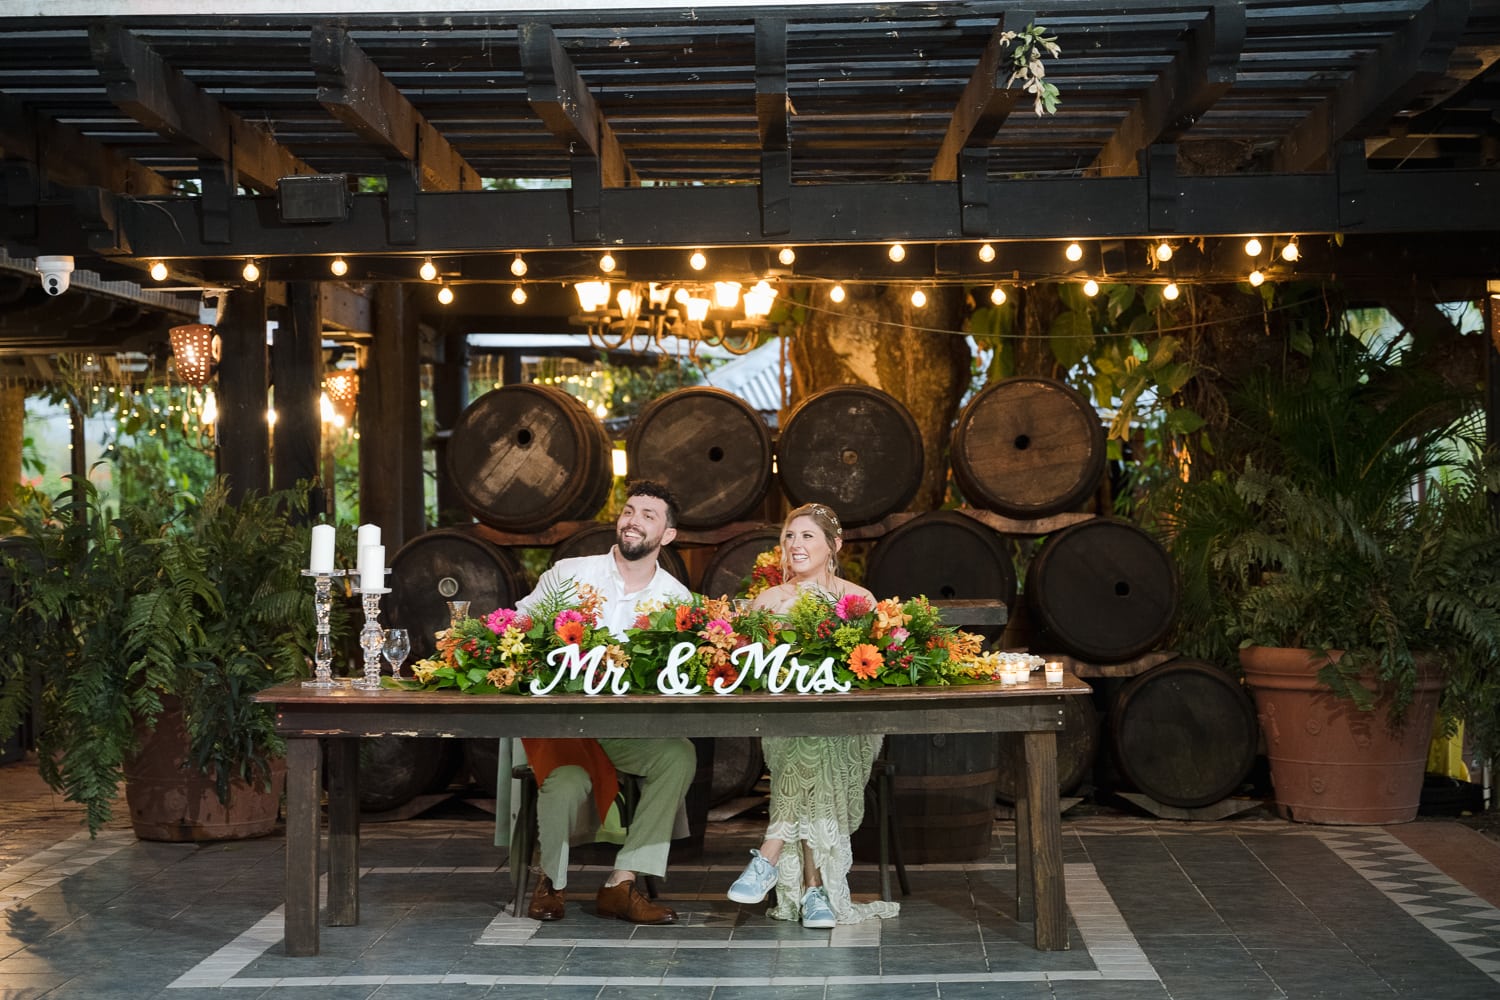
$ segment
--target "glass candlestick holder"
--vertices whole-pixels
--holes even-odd
[[[365,620],[360,636],[360,643],[363,653],[363,674],[351,682],[354,689],[370,691],[379,690],[381,686],[380,667],[384,635],[383,629],[379,626],[380,598],[390,592],[390,588],[359,589]]]
[[[318,689],[330,689],[338,686],[331,673],[331,665],[334,656],[330,630],[331,590],[333,578],[346,576],[345,570],[333,570],[326,572],[302,570],[302,575],[313,578],[315,586],[315,641],[313,655],[315,669],[314,678],[302,681],[302,687]]]

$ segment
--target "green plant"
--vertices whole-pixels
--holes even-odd
[[[298,572],[307,550],[306,530],[291,523],[306,494],[289,492],[230,503],[225,483],[218,481],[201,496],[160,491],[120,506],[118,515],[109,517],[93,485],[82,480],[53,500],[33,491],[0,517],[0,531],[23,537],[20,555],[6,557],[14,599],[0,610],[0,730],[12,729],[34,706],[40,717],[38,748],[42,777],[72,800],[84,804],[91,833],[108,821],[125,764],[137,746],[137,726],[154,724],[166,697],[180,700],[189,736],[191,763],[214,777],[221,799],[227,800],[231,779],[269,781],[268,760],[283,749],[268,708],[252,702],[254,693],[302,674],[311,648],[312,592]]]
[[[1488,503],[1496,478],[1479,453],[1477,400],[1447,390],[1394,346],[1370,347],[1350,335],[1333,332],[1297,338],[1287,370],[1251,377],[1236,400],[1238,461],[1200,480],[1179,484],[1152,497],[1152,509],[1182,572],[1182,651],[1219,662],[1233,662],[1235,647],[1258,645],[1347,651],[1337,664],[1323,668],[1319,680],[1366,710],[1375,696],[1360,680],[1372,676],[1400,709],[1410,700],[1421,654],[1436,653],[1448,675],[1447,709],[1470,717],[1492,747],[1496,736],[1500,654],[1500,537]]]

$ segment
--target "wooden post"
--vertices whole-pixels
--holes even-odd
[[[469,359],[466,333],[452,332],[445,337],[442,344],[443,358],[433,369],[433,397],[435,424],[437,435],[434,444],[437,490],[438,523],[443,524],[466,523],[470,520],[456,485],[446,466],[447,434],[455,424],[467,405],[469,393]]]
[[[272,482],[277,490],[294,487],[299,481],[315,482],[320,479],[322,354],[321,347],[321,298],[318,284],[314,282],[294,282],[287,286],[287,306],[275,334],[271,350],[271,367],[277,422],[272,430],[273,450]],[[315,486],[309,497],[309,513],[314,514],[323,508],[321,489]]]
[[[357,885],[359,874],[359,741],[356,737],[327,740],[329,853],[328,920],[330,926],[353,926],[359,923],[359,907]]]
[[[228,478],[231,502],[239,502],[249,491],[263,494],[269,491],[270,479],[267,378],[266,322],[264,286],[229,291],[217,329],[222,346],[219,374],[219,421],[217,429],[220,471]]]
[[[374,336],[361,377],[359,416],[360,440],[360,521],[381,525],[388,561],[404,541],[421,533],[425,525],[422,485],[419,349],[415,310],[406,308],[404,285],[389,283],[377,286],[374,315]]]
[[[319,947],[318,901],[319,889],[318,841],[321,836],[319,798],[321,786],[322,748],[317,737],[300,737],[287,740],[286,829],[287,848],[286,853],[284,933],[286,954],[290,956],[318,955]]]

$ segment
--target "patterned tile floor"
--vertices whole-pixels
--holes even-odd
[[[638,928],[592,915],[592,896],[603,868],[582,868],[572,879],[568,917],[548,926],[508,916],[504,851],[491,847],[489,823],[466,813],[364,827],[359,926],[321,929],[321,955],[292,959],[281,953],[282,838],[200,846],[145,843],[115,824],[94,840],[76,832],[76,816],[14,765],[0,766],[0,998],[163,998],[167,1000],[470,998],[737,1000],[741,998],[1055,998],[1279,1000],[1283,998],[1500,998],[1500,846],[1456,824],[1437,822],[1382,828],[1305,827],[1262,817],[1196,825],[1113,816],[1064,821],[1071,951],[1039,954],[1028,945],[1030,928],[1012,920],[1013,840],[1002,822],[985,860],[910,868],[913,892],[896,919],[817,933],[777,923],[722,896],[759,832],[750,821],[713,824],[703,858],[676,863],[662,893],[684,918],[676,927]],[[855,892],[873,895],[879,886],[872,866],[855,870]]]

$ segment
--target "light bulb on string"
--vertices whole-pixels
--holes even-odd
[[[261,272],[255,260],[252,258],[247,260],[242,269],[242,278],[247,282],[255,282],[260,278]]]
[[[330,263],[330,272],[335,276],[341,277],[348,273],[348,264],[342,256],[336,256]]]
[[[832,302],[837,303],[841,303],[845,301],[846,293],[842,285],[836,283],[829,292],[829,297]]]
[[[1081,260],[1083,253],[1082,247],[1076,242],[1070,242],[1065,249],[1065,256],[1068,261],[1073,262],[1077,262]]]
[[[1280,254],[1283,260],[1290,263],[1297,261],[1300,257],[1300,249],[1294,236],[1282,249]]]
[[[1003,305],[1007,299],[1006,291],[1000,286],[996,285],[992,290],[990,294],[990,300],[995,306]]]
[[[454,299],[454,294],[452,288],[444,283],[439,289],[437,295],[437,300],[444,305],[448,305],[452,303]]]
[[[528,267],[526,262],[520,254],[516,254],[513,259],[510,265],[510,270],[514,277],[522,277],[527,273]]]
[[[888,249],[888,257],[893,262],[902,262],[906,256],[906,248],[900,243],[892,243]]]
[[[164,262],[160,261],[154,261],[150,268],[150,275],[152,279],[159,282],[165,280],[168,276],[168,269]]]
[[[527,294],[522,286],[518,285],[513,288],[510,298],[512,302],[517,305],[523,305],[527,300]]]
[[[1260,270],[1256,269],[1249,273],[1247,280],[1252,287],[1258,287],[1263,284],[1265,280],[1265,276]]]
[[[918,288],[912,291],[910,298],[911,303],[913,307],[920,309],[925,307],[927,303],[927,295],[922,289]]]
[[[419,269],[419,274],[422,279],[426,281],[433,281],[437,276],[438,272],[436,267],[431,259],[427,258],[423,262]]]
[[[700,250],[694,250],[689,259],[689,263],[691,268],[696,271],[701,271],[707,266],[707,260],[705,254]]]
[[[1261,242],[1258,238],[1252,237],[1247,239],[1244,246],[1244,250],[1247,256],[1254,257],[1259,256],[1263,249]]]
[[[617,264],[616,260],[611,253],[606,252],[599,258],[598,265],[601,272],[608,273],[612,273],[616,268]]]
[[[795,262],[796,256],[795,251],[790,247],[782,247],[778,254],[778,261],[784,266],[790,266]]]
[[[1088,279],[1083,286],[1083,291],[1085,295],[1092,298],[1098,294],[1099,290],[1099,284],[1093,279]]]
[[[1164,263],[1170,261],[1174,253],[1172,246],[1165,241],[1158,243],[1154,249],[1154,255],[1156,260]]]
[[[1169,301],[1175,301],[1179,298],[1180,290],[1175,282],[1170,282],[1163,288],[1163,298]]]
[[[978,250],[978,259],[984,263],[990,263],[994,261],[996,256],[996,252],[993,246],[988,243],[984,243]]]

